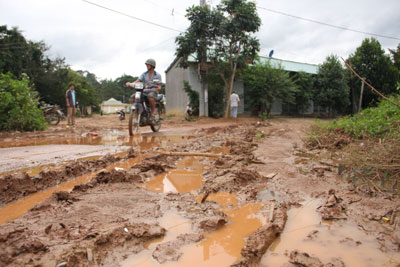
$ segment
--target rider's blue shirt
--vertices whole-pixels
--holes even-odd
[[[147,71],[142,74],[141,75],[139,78],[140,81],[143,82],[145,88],[147,88],[148,85],[151,85],[151,88],[153,88],[157,87],[158,84],[153,83],[153,80],[159,80],[159,84],[160,83],[162,82],[161,77],[161,76],[158,72],[154,71],[153,75],[150,79],[149,76],[149,72]]]

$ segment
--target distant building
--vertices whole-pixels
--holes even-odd
[[[125,104],[113,98],[111,98],[106,101],[104,101],[100,104],[101,110],[102,112],[106,114],[115,113],[120,110],[123,109],[127,112],[129,108],[129,104]]]
[[[192,89],[200,93],[201,86],[197,62],[189,60],[189,67],[186,69],[179,67],[179,58],[175,58],[175,59],[166,70],[166,97],[167,101],[166,110],[167,114],[184,114],[189,98],[183,89],[185,80],[188,82]],[[318,70],[318,65],[285,60],[269,57],[260,57],[260,61],[269,61],[271,65],[277,67],[279,66],[283,69],[290,72],[299,72],[301,71],[312,74],[316,74]],[[235,81],[233,89],[240,95],[242,105],[239,106],[238,114],[243,113],[247,108],[245,101],[245,89],[243,83],[239,81]],[[283,109],[283,105],[282,101],[278,100],[273,105],[271,113],[274,114],[282,114]],[[306,113],[312,113],[314,108],[311,104],[309,111]]]

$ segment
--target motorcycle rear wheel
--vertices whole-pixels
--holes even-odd
[[[140,120],[140,115],[139,111],[135,109],[136,110],[131,110],[129,118],[129,135],[132,136],[136,133],[138,132]]]
[[[58,113],[51,112],[53,113],[46,114],[45,117],[46,121],[51,125],[58,125],[58,123],[59,123],[61,119]]]
[[[152,123],[150,126],[153,132],[158,132],[161,127],[161,110],[157,108],[156,113],[154,117],[155,117],[155,121],[153,125]]]

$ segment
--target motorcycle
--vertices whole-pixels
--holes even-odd
[[[163,94],[158,94],[155,100],[155,113],[154,118],[155,119],[151,120],[151,109],[149,101],[147,95],[144,91],[145,91],[143,83],[139,82],[130,85],[137,91],[130,97],[131,103],[131,109],[129,119],[129,133],[131,136],[138,132],[139,127],[149,126],[153,132],[158,132],[161,127],[161,113],[164,107],[163,102]],[[160,82],[156,80],[153,80],[154,85]]]
[[[120,109],[122,110],[117,111],[117,115],[118,114],[120,115],[118,116],[121,121],[125,119],[125,113],[124,109]]]
[[[42,113],[47,123],[48,123],[51,125],[57,125],[64,116],[60,109],[58,105],[49,105],[45,106],[41,106]]]

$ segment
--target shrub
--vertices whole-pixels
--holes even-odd
[[[389,137],[400,138],[400,108],[387,101],[381,101],[377,107],[368,108],[353,116],[347,116],[341,119],[333,121],[328,127],[332,130],[339,128],[343,128],[345,132],[354,138],[360,138],[367,137],[376,138]],[[396,103],[400,103],[400,96],[394,96],[390,99]]]
[[[192,89],[188,81],[184,81],[184,90],[187,94],[189,98],[189,102],[192,106],[193,110],[193,115],[198,116],[199,114],[199,94],[197,91],[193,90]]]
[[[38,99],[37,93],[30,87],[28,78],[24,77],[20,80],[13,79],[11,73],[1,74],[0,79],[0,131],[6,131],[15,130],[24,131],[41,130],[45,129],[46,125],[44,118],[41,113],[41,110],[37,107]]]

